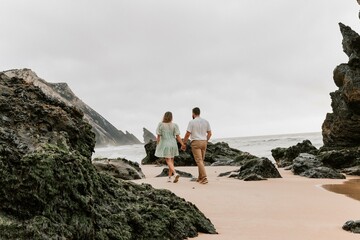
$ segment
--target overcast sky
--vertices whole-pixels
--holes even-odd
[[[67,82],[78,97],[101,114],[120,130],[128,130],[142,140],[142,126],[154,132],[165,111],[171,111],[183,134],[191,117],[191,109],[196,106],[201,108],[203,117],[209,120],[216,138],[306,132],[320,132],[326,113],[331,111],[329,92],[337,90],[332,78],[332,72],[336,65],[348,60],[342,51],[341,36],[338,25],[340,21],[359,32],[360,21],[357,16],[359,7],[355,0],[309,0],[299,1],[277,0],[99,0],[0,0],[0,70],[19,68],[30,68],[40,77],[50,82]]]

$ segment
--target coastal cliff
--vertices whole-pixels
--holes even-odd
[[[90,107],[75,95],[66,83],[49,83],[42,79],[37,76],[35,72],[34,72],[29,69],[17,69],[13,70],[10,70],[2,72],[9,77],[17,77],[25,80],[26,82],[31,83],[40,88],[48,97],[56,99],[64,103],[69,106],[72,106],[81,110],[84,114],[84,119],[92,126],[93,130],[96,135],[96,145],[97,147],[109,145],[120,145],[139,144],[140,142],[134,135],[126,131],[126,133],[119,130],[98,113]]]

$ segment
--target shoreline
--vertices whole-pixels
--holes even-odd
[[[353,234],[342,230],[342,225],[348,220],[360,218],[360,202],[345,196],[328,191],[321,186],[325,185],[335,185],[342,184],[350,179],[360,179],[355,177],[350,177],[346,180],[318,179],[310,179],[293,175],[291,172],[279,169],[283,178],[257,182],[245,182],[240,180],[223,177],[217,177],[219,173],[238,169],[238,167],[206,167],[209,181],[208,185],[201,185],[186,178],[180,178],[179,184],[167,183],[165,178],[155,178],[164,168],[151,165],[142,165],[142,169],[147,178],[132,182],[151,184],[154,188],[167,189],[179,196],[195,204],[214,224],[219,234],[215,235],[201,234],[195,239],[203,240],[222,239],[220,240],[235,239],[270,240],[289,239],[294,240],[315,239],[319,240],[340,239],[344,240],[359,239],[359,235]],[[197,175],[197,167],[178,167],[177,169]]]

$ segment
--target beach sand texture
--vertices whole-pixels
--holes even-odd
[[[162,167],[150,166],[142,166],[143,171],[148,178],[135,181],[137,183],[147,183],[158,189],[168,189],[196,205],[214,224],[219,234],[215,235],[200,234],[197,240],[266,240],[343,240],[360,239],[360,235],[353,234],[340,229],[347,220],[355,220],[360,218],[360,202],[341,194],[337,194],[326,190],[320,186],[326,184],[341,184],[345,180],[311,179],[295,176],[289,171],[279,170],[283,178],[257,182],[246,182],[234,179],[216,177],[220,173],[238,169],[234,167],[206,167],[210,184],[202,185],[182,177],[178,183],[167,183],[165,178],[154,178],[162,171]],[[197,177],[197,167],[178,167],[179,170],[191,173]]]

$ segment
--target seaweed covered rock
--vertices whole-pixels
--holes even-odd
[[[235,171],[223,173],[219,175],[219,177],[228,176],[231,178],[236,178],[241,180],[250,181],[254,181],[265,180],[269,178],[281,178],[281,176],[279,172],[275,166],[269,159],[265,158],[256,158],[254,159],[248,160],[245,164],[240,167],[240,169]]]
[[[223,142],[214,143],[208,142],[207,149],[205,157],[205,165],[222,166],[239,166],[247,160],[252,159],[257,157],[249,153],[241,151],[237,149],[231,148],[227,143]],[[175,166],[197,166],[192,153],[190,143],[188,141],[186,151],[179,151],[179,156],[175,156]],[[159,158],[155,156],[156,145],[156,141],[151,141],[145,145],[146,157],[142,160],[142,164],[165,164],[165,160]]]
[[[297,157],[298,157],[300,153],[309,153],[314,154],[318,151],[316,147],[313,146],[310,140],[304,140],[304,141],[288,148],[276,148],[271,150],[273,158],[275,159],[277,166],[281,168],[290,166],[293,164],[293,160]]]
[[[145,176],[140,167],[138,163],[134,162],[128,160],[123,158],[111,159],[103,158],[105,159],[94,159],[92,163],[99,172],[104,172],[116,178],[119,178],[125,180],[133,180],[145,178]]]
[[[95,136],[90,125],[83,120],[83,114],[79,111],[47,96],[38,88],[18,78],[10,78],[0,72],[0,230],[0,239],[182,239],[196,236],[198,232],[216,233],[213,224],[194,205],[165,190],[155,190],[149,185],[140,185],[115,179],[109,175],[97,172],[91,161],[91,157],[95,144]]]

